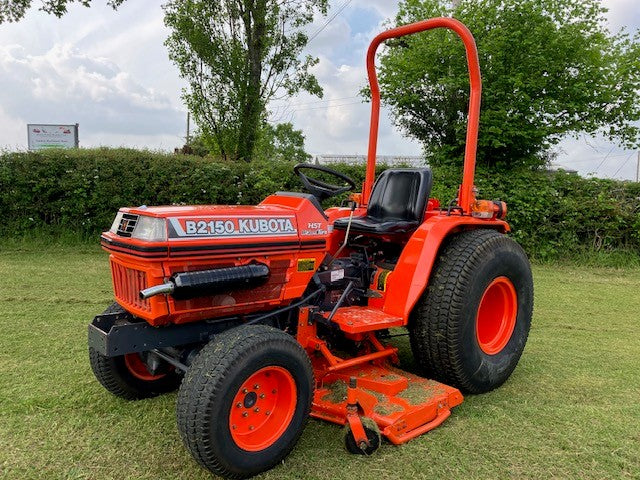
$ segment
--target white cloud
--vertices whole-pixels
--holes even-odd
[[[385,19],[393,17],[396,13],[398,9],[398,1],[382,0],[356,0],[352,3],[354,7],[367,8],[375,10],[379,16]]]
[[[635,179],[637,160],[637,152],[621,148],[615,144],[609,142],[601,136],[581,135],[577,138],[566,138],[557,146],[558,158],[553,164],[566,169],[575,170],[583,176],[594,176],[602,178],[613,178],[623,180]]]
[[[97,57],[93,58],[79,51],[69,44],[57,44],[42,55],[29,55],[23,46],[16,45],[0,46],[0,101],[6,115],[32,122],[63,123],[80,123],[81,131],[93,134],[97,132],[116,134],[167,134],[179,131],[182,121],[182,114],[174,108],[167,96],[142,85],[108,59]]]
[[[167,33],[159,3],[128,1],[116,12],[100,3],[87,9],[73,4],[68,15],[58,19],[33,9],[22,22],[2,26],[0,33],[0,103],[2,110],[0,117],[0,146],[24,148],[26,122],[64,123],[80,123],[80,138],[82,146],[115,145],[171,149],[183,143],[185,112],[179,97],[183,83],[168,58],[163,43]]]
[[[306,145],[311,154],[365,154],[367,150],[369,130],[370,104],[362,102],[357,92],[366,84],[364,64],[356,66],[342,64],[338,66],[325,56],[320,56],[320,62],[314,69],[314,73],[324,88],[324,97],[322,102],[307,95],[301,96],[285,108],[281,107],[276,113],[282,121],[290,120],[305,133],[307,140]],[[420,146],[416,143],[403,138],[391,124],[387,110],[382,110],[379,131],[378,154],[417,155],[420,151]]]
[[[27,122],[67,123],[80,122],[81,145],[122,145],[168,149],[181,145],[185,127],[180,91],[184,84],[168,57],[163,43],[168,33],[159,2],[127,0],[116,12],[99,1],[89,9],[72,3],[69,13],[60,20],[33,9],[20,23],[2,25],[0,32],[0,146],[25,146]],[[309,51],[322,59],[315,72],[326,93],[322,101],[308,95],[274,103],[276,119],[283,121],[290,120],[307,135],[307,148],[313,153],[366,153],[371,106],[361,103],[356,95],[365,83],[364,57],[368,44],[386,20],[395,16],[398,0],[352,0],[348,7],[330,23],[310,44]],[[567,140],[562,143],[558,163],[576,168],[585,174],[600,162],[611,148],[603,139],[595,139],[595,151],[583,141]],[[418,154],[421,147],[393,128],[387,112],[383,109],[380,126],[379,153],[384,154]],[[624,26],[633,33],[640,25],[640,11],[637,0],[601,0],[610,10],[608,17],[612,31]],[[611,176],[630,153],[615,148],[598,173]],[[630,179],[634,168],[632,158],[617,174]],[[317,18],[308,32],[314,32],[327,22],[327,18]],[[344,0],[330,0],[334,11],[344,4]]]
[[[609,9],[607,16],[610,27],[613,31],[616,31],[623,27],[632,32],[636,30],[640,27],[640,10],[638,0],[602,0],[602,5]]]

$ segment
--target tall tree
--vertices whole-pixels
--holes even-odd
[[[567,135],[576,135],[581,132],[598,133],[631,149],[640,145],[640,130],[636,121],[640,119],[640,35],[630,36],[623,31],[614,35],[606,28],[605,9],[598,0],[461,0],[453,5],[450,0],[402,0],[395,21],[398,25],[437,16],[452,16],[464,22],[475,36],[479,52],[483,81],[482,107],[478,159],[486,164],[504,167],[522,165],[536,166],[545,163],[552,146]],[[460,163],[463,155],[469,83],[462,43],[452,32],[435,31],[390,42],[382,55],[380,79],[383,98],[392,109],[396,122],[410,135],[422,141],[431,163]]]
[[[323,92],[316,79],[308,70],[319,61],[311,56],[300,56],[309,39],[303,27],[311,22],[316,11],[326,15],[328,0],[172,0],[165,5],[165,23],[172,31],[166,42],[171,58],[189,84],[184,97],[200,128],[214,139],[221,156],[251,160],[265,115],[265,108],[268,101],[280,95],[291,95],[303,90],[321,97]]]

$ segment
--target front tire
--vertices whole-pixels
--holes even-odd
[[[246,478],[272,468],[288,455],[297,442],[309,417],[313,392],[313,373],[308,355],[294,338],[280,330],[262,325],[248,325],[234,328],[218,335],[202,349],[191,365],[180,388],[177,403],[177,420],[180,433],[186,447],[200,464],[214,473],[229,478]]]
[[[160,370],[154,374],[150,373],[144,360],[148,352],[128,354],[123,356],[109,357],[103,355],[90,347],[89,352],[90,365],[96,378],[105,389],[114,395],[127,400],[134,400],[148,398],[176,390],[180,383],[180,376],[174,369],[163,361]],[[102,314],[126,313],[119,304],[114,302]]]
[[[482,393],[495,389],[507,380],[515,368],[524,349],[530,328],[533,308],[533,281],[529,262],[522,248],[507,236],[496,231],[483,229],[464,232],[453,237],[442,250],[432,272],[428,287],[412,312],[409,325],[412,350],[417,362],[427,376],[470,393]]]
[[[173,367],[164,364],[163,371],[156,374],[150,373],[141,355],[137,353],[114,357],[106,357],[92,348],[89,348],[89,357],[92,370],[96,378],[106,390],[118,397],[129,400],[135,400],[153,397],[176,390],[180,383],[180,378]]]

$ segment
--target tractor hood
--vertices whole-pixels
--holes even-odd
[[[180,241],[198,239],[210,239],[215,240],[270,237],[275,235],[281,237],[298,237],[296,212],[290,208],[273,205],[266,206],[189,206],[167,207],[142,207],[130,209],[124,209],[120,211],[142,217],[149,216],[162,219],[166,219],[167,239],[173,241]]]
[[[328,220],[319,206],[304,194],[276,194],[265,199],[260,205],[252,206],[227,205],[209,206],[170,206],[123,208],[119,211],[110,230],[102,234],[102,245],[107,249],[139,256],[182,256],[190,254],[220,254],[224,252],[235,254],[256,249],[263,251],[288,249],[323,248],[329,229]]]

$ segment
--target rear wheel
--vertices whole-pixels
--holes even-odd
[[[454,236],[442,250],[434,267],[428,287],[412,313],[410,320],[410,339],[415,358],[427,376],[452,385],[470,393],[488,392],[504,383],[514,370],[524,349],[530,327],[533,307],[533,281],[529,262],[522,248],[507,236],[492,230],[472,230]]]
[[[291,451],[299,438],[308,419],[313,393],[313,373],[308,355],[293,337],[275,328],[260,325],[239,326],[217,336],[200,352],[191,365],[180,388],[177,404],[178,429],[187,448],[199,463],[216,474],[230,478],[247,478],[275,466]]]

